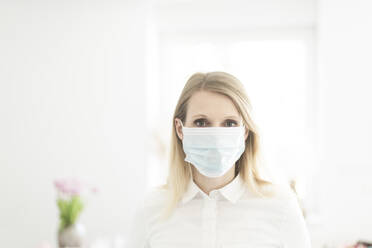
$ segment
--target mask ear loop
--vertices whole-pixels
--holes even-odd
[[[191,180],[193,180],[193,174],[190,162],[188,162],[183,166],[188,169],[190,174]],[[187,166],[188,165],[190,166]]]
[[[186,161],[186,164],[185,162],[183,166],[186,167],[189,165],[190,167],[190,163]],[[181,124],[182,129],[184,127],[183,124],[182,119],[180,122]]]
[[[191,163],[189,162],[185,163],[184,164],[184,168],[188,169],[190,173],[191,177],[192,175]]]

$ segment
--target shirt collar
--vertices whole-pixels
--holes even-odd
[[[225,197],[230,202],[235,204],[243,194],[245,192],[246,188],[244,182],[241,177],[240,172],[232,181],[223,187],[216,190],[217,191]],[[192,178],[193,177],[191,177],[188,184],[188,187],[182,199],[182,203],[184,204],[191,200],[193,198],[198,195],[201,195],[205,197],[209,197],[206,193],[201,190],[198,185],[196,185]]]

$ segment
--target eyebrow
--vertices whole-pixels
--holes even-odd
[[[196,117],[200,117],[198,116],[202,117],[206,117],[207,119],[207,116],[202,114],[196,114],[198,115],[194,115],[193,118]],[[236,116],[233,115],[229,116],[225,116],[225,118],[233,118],[240,119]]]

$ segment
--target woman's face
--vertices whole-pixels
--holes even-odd
[[[206,91],[198,91],[192,95],[192,96],[189,100],[185,123],[183,123],[185,127],[234,127],[243,125],[242,119],[235,106],[229,97],[224,95],[212,92]],[[176,129],[178,137],[182,140],[183,139],[181,121],[180,119],[176,118],[175,121]],[[246,140],[248,133],[246,129],[245,138]]]

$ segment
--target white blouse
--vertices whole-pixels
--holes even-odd
[[[248,190],[239,174],[230,183],[219,189],[213,190],[207,196],[191,179],[187,190],[173,215],[165,222],[157,222],[165,195],[165,189],[152,190],[146,197],[143,207],[137,210],[129,239],[128,248],[184,248],[188,247],[205,248],[310,248],[311,244],[307,226],[294,193],[289,187],[279,191],[278,195],[272,198],[260,198]]]

